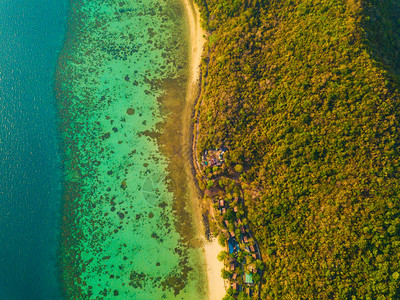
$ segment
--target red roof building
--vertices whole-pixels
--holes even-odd
[[[237,264],[233,263],[230,263],[230,270],[233,271],[235,270],[235,265]]]
[[[243,235],[243,239],[244,243],[248,243],[248,236],[247,235]]]

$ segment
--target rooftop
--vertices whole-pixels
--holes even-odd
[[[248,284],[253,284],[252,274],[249,274],[245,273],[244,280],[245,283]]]

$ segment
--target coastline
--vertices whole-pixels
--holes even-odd
[[[65,132],[74,143],[69,143],[65,149],[69,156],[64,162],[68,169],[67,178],[71,187],[77,189],[76,197],[67,199],[71,206],[65,209],[65,229],[62,258],[64,288],[69,298],[82,298],[94,295],[118,295],[124,298],[172,298],[179,294],[182,299],[206,299],[207,293],[206,269],[199,236],[194,229],[189,202],[186,195],[188,177],[181,167],[187,165],[181,131],[183,122],[177,122],[177,118],[182,119],[184,110],[187,105],[185,101],[189,62],[189,28],[184,7],[181,0],[169,3],[159,2],[157,11],[153,12],[153,3],[141,4],[131,2],[121,4],[107,3],[100,13],[92,3],[77,5],[73,15],[78,21],[70,23],[77,32],[69,42],[80,47],[65,47],[60,73],[63,92],[59,98],[62,104]],[[109,38],[113,41],[106,44],[132,48],[136,51],[126,52],[117,47],[105,48],[97,46]],[[73,76],[88,68],[96,71],[86,76]],[[138,20],[143,24],[152,24],[150,30],[145,26],[134,26]],[[94,188],[86,193],[89,189],[79,188],[77,183]],[[115,8],[124,10],[120,15],[113,14]],[[110,32],[121,32],[117,37],[111,37]],[[91,92],[89,97],[83,96],[89,88]],[[80,109],[70,109],[69,102]],[[163,18],[166,13],[172,18]],[[90,215],[91,222],[85,222]],[[93,49],[88,56],[88,48]],[[77,148],[83,144],[83,150]]]
[[[193,136],[192,133],[191,118],[196,101],[199,96],[200,65],[205,41],[205,31],[201,28],[199,11],[196,5],[190,0],[182,0],[186,10],[189,30],[190,43],[189,72],[186,100],[186,108],[184,114],[183,136],[184,142],[190,144],[187,157],[191,164],[187,173],[191,181],[190,192],[191,205],[201,205],[201,197],[199,196],[194,169],[196,161],[191,149]],[[226,293],[224,286],[224,281],[221,275],[221,269],[224,267],[223,262],[218,261],[217,256],[221,251],[225,250],[218,242],[216,238],[210,241],[205,237],[201,238],[206,267],[208,290],[208,299],[217,300],[222,299]],[[201,214],[197,213],[194,217],[198,226],[204,230],[201,220]],[[196,204],[194,199],[198,199]]]

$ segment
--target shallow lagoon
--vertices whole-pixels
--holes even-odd
[[[203,299],[205,295],[203,262],[199,248],[192,247],[189,240],[193,229],[187,219],[188,214],[182,219],[185,198],[181,192],[175,193],[179,188],[171,182],[168,165],[169,160],[161,153],[157,137],[169,129],[162,125],[169,113],[167,108],[177,101],[184,101],[183,92],[186,82],[188,51],[184,10],[180,1],[72,1],[69,29],[64,49],[59,61],[57,76],[57,91],[62,142],[64,177],[64,209],[62,229],[61,263],[64,292],[68,299],[105,298],[120,296],[124,299]],[[177,136],[170,133],[171,139]]]

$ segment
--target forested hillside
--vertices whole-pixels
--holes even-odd
[[[200,130],[198,152],[222,145],[229,147],[227,164],[231,170],[238,164],[244,166],[239,181],[244,191],[251,227],[261,247],[266,268],[263,278],[261,299],[400,299],[400,184],[399,161],[400,123],[400,1],[396,0],[274,0],[269,1],[235,0],[198,0],[205,26],[210,33],[202,67],[203,89],[200,111]]]

